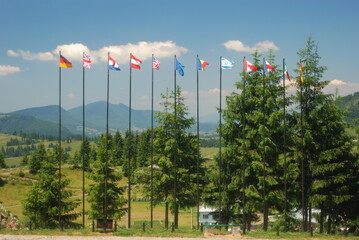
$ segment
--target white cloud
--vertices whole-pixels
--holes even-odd
[[[89,48],[81,43],[73,43],[69,44],[66,44],[57,46],[52,52],[54,56],[58,56],[58,55],[61,50],[61,55],[62,55],[67,59],[70,61],[82,61],[83,52],[90,54],[90,52]]]
[[[67,96],[69,99],[73,99],[77,97],[76,96],[74,93],[71,93],[67,94]]]
[[[256,51],[260,52],[258,53],[269,51],[270,49],[274,51],[278,51],[279,49],[273,42],[269,41],[264,41],[256,43],[253,47],[247,46],[243,44],[240,40],[230,40],[222,44],[227,50],[231,50],[239,52],[246,52],[250,53]]]
[[[152,54],[159,58],[165,58],[170,57],[176,54],[180,55],[187,52],[188,49],[177,45],[177,44],[172,41],[158,42],[160,41],[152,42],[148,42],[142,41],[137,43],[129,43],[125,45],[119,45],[105,46],[98,50],[92,50],[82,43],[74,43],[59,45],[53,50],[48,52],[33,53],[29,51],[19,50],[8,50],[7,52],[8,56],[16,57],[20,57],[26,60],[36,60],[45,61],[56,60],[60,50],[62,55],[72,62],[76,62],[82,61],[82,55],[84,51],[92,57],[92,62],[95,63],[99,61],[107,61],[108,51],[115,58],[118,63],[126,63],[129,59],[129,54],[131,53],[142,60],[150,59]]]
[[[0,75],[2,75],[2,76],[18,72],[20,71],[20,68],[15,66],[5,65],[0,65]]]
[[[336,94],[340,96],[345,96],[359,91],[359,83],[357,82],[346,82],[341,80],[335,79],[333,80],[329,81],[331,82],[322,90],[326,93]]]
[[[97,51],[92,52],[94,56],[102,60],[102,61],[106,61],[108,52],[115,58],[118,63],[123,63],[128,62],[129,58],[129,54],[131,53],[142,60],[145,60],[152,57],[150,56],[153,54],[158,58],[165,58],[174,56],[175,54],[179,55],[188,51],[188,49],[177,45],[173,41],[157,42],[148,42],[142,41],[134,44],[133,43],[129,43],[125,45],[118,45],[108,46],[104,47]]]
[[[333,80],[331,80],[329,84],[332,85],[343,85],[347,84],[347,83],[341,80],[335,79]]]
[[[55,56],[50,52],[31,53],[30,51],[16,50],[18,51],[8,50],[7,52],[8,56],[16,57],[20,57],[24,59],[25,60],[37,60],[44,61],[55,60]]]

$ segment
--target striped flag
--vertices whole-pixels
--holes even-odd
[[[227,59],[222,57],[221,60],[221,68],[224,69],[232,69],[233,67],[234,61],[230,60]]]
[[[140,69],[141,69],[140,63],[141,65],[142,63],[143,62],[139,59],[135,57],[131,54],[131,68]]]
[[[84,52],[83,55],[83,68],[89,68],[90,70],[91,66],[91,57]]]
[[[121,71],[120,70],[120,69],[117,63],[112,57],[108,56],[108,66],[109,70]]]
[[[263,58],[263,60],[264,72],[268,72],[276,70],[275,69],[273,66],[268,63],[269,62],[264,59],[266,58]]]
[[[283,61],[284,63],[284,71],[285,75],[290,82],[291,80],[291,79],[287,68],[285,60]]]
[[[152,60],[152,68],[158,70],[160,69],[160,61],[158,61],[153,55]]]
[[[198,58],[197,59],[197,66],[198,70],[203,71],[204,71],[206,66],[210,64],[209,63],[205,61]]]
[[[59,67],[62,68],[72,68],[72,63],[66,59],[66,58],[61,55],[60,56]]]

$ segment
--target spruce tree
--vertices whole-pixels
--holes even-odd
[[[5,159],[2,153],[0,151],[0,168],[6,168],[6,166]]]
[[[90,204],[90,208],[89,215],[91,219],[105,218],[107,215],[107,218],[120,219],[124,215],[126,211],[123,207],[126,203],[124,196],[123,198],[124,188],[125,187],[119,186],[119,182],[122,178],[122,173],[114,166],[115,160],[111,158],[115,155],[113,153],[112,136],[109,137],[108,152],[106,155],[106,136],[103,136],[99,139],[98,144],[95,148],[96,154],[96,159],[94,159],[92,170],[87,176],[94,182],[90,184],[88,191],[88,201]],[[104,188],[107,183],[107,197],[105,200],[106,193]],[[107,172],[107,181],[106,178],[106,170]],[[107,166],[105,165],[107,160]]]
[[[174,103],[167,100],[174,97],[174,92],[170,95],[162,95],[164,110],[156,115],[160,126],[155,128],[154,151],[154,169],[153,190],[154,194],[153,204],[156,205],[160,203],[162,199],[165,199],[166,206],[165,221],[168,227],[168,219],[169,207],[178,221],[178,211],[185,208],[195,206],[197,202],[196,194],[197,192],[196,184],[197,168],[197,137],[187,131],[194,123],[194,119],[188,116],[188,108],[184,103],[184,98],[179,86],[177,89],[177,124],[175,124]],[[139,182],[144,184],[144,191],[146,196],[150,196],[151,188],[150,183],[150,167],[146,166],[137,170],[136,175]],[[174,208],[174,188],[175,174],[176,176],[176,197],[177,209]],[[201,177],[204,173],[203,160],[201,157],[199,161],[200,169],[199,169]],[[176,156],[176,169],[174,165],[174,159]],[[176,228],[178,223],[174,222]]]
[[[56,148],[51,152],[41,151],[36,153],[36,157],[47,160],[42,162],[40,167],[37,171],[39,177],[38,181],[34,182],[32,187],[25,198],[22,202],[24,215],[28,217],[34,228],[54,228],[59,227],[59,215],[61,215],[61,227],[67,228],[72,226],[72,228],[78,226],[73,222],[80,214],[75,211],[76,207],[81,203],[77,199],[73,199],[73,191],[69,190],[68,187],[70,183],[70,180],[62,177],[62,181],[59,183],[58,174],[58,148]]]
[[[328,81],[322,81],[323,74],[327,67],[320,66],[319,62],[321,58],[318,53],[318,45],[309,37],[305,48],[298,51],[298,55],[303,62],[302,77],[298,77],[297,84],[298,89],[297,94],[297,101],[300,114],[293,113],[297,119],[297,128],[300,133],[297,138],[298,160],[301,161],[301,176],[302,190],[303,230],[307,232],[312,213],[312,208],[319,208],[321,212],[320,223],[321,227],[319,231],[323,232],[324,219],[327,218],[328,233],[332,233],[332,222],[338,224],[341,222],[347,223],[352,218],[350,212],[344,210],[359,195],[355,192],[359,189],[357,185],[352,183],[358,182],[357,168],[355,162],[356,157],[352,154],[352,147],[351,140],[345,132],[345,125],[343,121],[343,113],[338,110],[334,103],[334,99],[332,95],[323,93],[323,89],[328,83]]]

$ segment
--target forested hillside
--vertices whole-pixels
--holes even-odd
[[[359,118],[359,92],[357,92],[343,97],[338,98],[335,102],[340,109],[346,112],[344,112],[346,122],[351,123],[355,123],[357,126],[358,124],[359,123],[354,120]]]

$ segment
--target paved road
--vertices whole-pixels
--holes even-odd
[[[166,240],[211,240],[232,239],[239,239],[240,237],[235,238],[231,236],[227,237],[222,237],[194,238],[181,238],[175,237],[171,238],[165,237],[167,238],[149,237],[129,237],[107,236],[57,236],[35,235],[0,235],[0,240],[68,240],[66,239],[75,240],[129,240],[159,240],[157,239]],[[257,240],[255,239],[250,239],[253,240]]]

